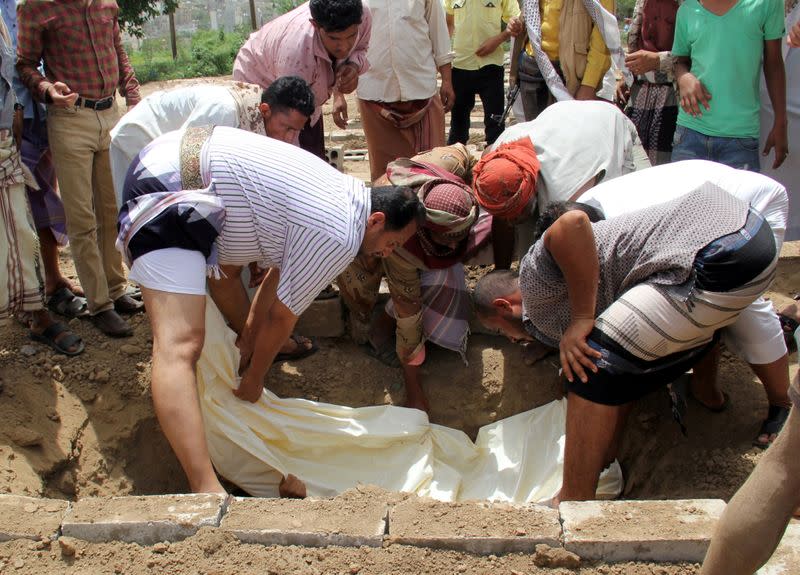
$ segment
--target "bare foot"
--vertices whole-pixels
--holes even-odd
[[[309,350],[313,347],[313,343],[309,338],[299,335],[291,335],[286,341],[281,348],[279,353],[294,354],[300,351],[298,348],[302,345],[305,350]]]
[[[85,297],[84,291],[81,286],[72,282],[67,278],[61,275],[52,282],[47,282],[45,289],[45,293],[48,297],[61,288],[67,288],[75,295],[79,297]]]
[[[283,498],[291,498],[302,499],[307,496],[307,491],[305,483],[293,474],[288,474],[282,478],[279,484],[279,496]]]
[[[204,482],[191,489],[193,493],[200,493],[217,494],[225,496],[229,494],[227,492],[224,488],[215,476],[214,476],[213,480],[209,480],[208,482]]]
[[[696,400],[711,411],[721,410],[726,402],[725,396],[716,384],[710,385],[701,385],[696,382],[696,379],[693,375],[690,379],[691,394]]]

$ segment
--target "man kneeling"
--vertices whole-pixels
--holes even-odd
[[[778,255],[772,230],[759,212],[715,186],[706,183],[696,191],[673,201],[601,222],[595,208],[580,204],[557,204],[548,209],[540,221],[539,238],[521,262],[519,277],[508,271],[493,272],[481,280],[475,290],[476,304],[482,323],[516,340],[537,340],[560,350],[560,362],[568,383],[565,459],[561,500],[593,499],[601,469],[614,458],[628,404],[682,375],[713,344],[715,331],[734,322],[738,314],[765,291],[774,275]]]

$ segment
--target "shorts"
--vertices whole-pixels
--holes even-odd
[[[195,295],[206,295],[206,259],[201,252],[177,248],[165,248],[152,251],[140,256],[134,260],[129,275],[129,279],[148,289],[180,294]]]

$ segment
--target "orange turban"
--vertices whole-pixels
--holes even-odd
[[[495,150],[484,155],[473,169],[473,187],[476,199],[481,206],[492,215],[505,219],[512,220],[520,216],[536,193],[536,184],[540,163],[529,137],[525,137],[517,141],[501,145]]]

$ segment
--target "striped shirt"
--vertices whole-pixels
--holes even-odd
[[[21,80],[35,98],[44,102],[46,89],[50,82],[61,81],[84,98],[99,99],[114,95],[117,88],[130,107],[140,100],[139,85],[122,44],[119,25],[117,19],[119,9],[115,0],[95,0],[91,2],[59,0],[51,1],[27,0],[18,4],[18,58],[17,67]],[[43,57],[46,79],[37,69]]]
[[[254,261],[280,269],[280,279],[277,297],[294,315],[300,315],[324,287],[345,269],[358,254],[370,211],[370,195],[361,181],[341,173],[322,160],[289,144],[230,127],[217,127],[204,146],[201,155],[201,168],[205,185],[215,182],[217,195],[223,199],[225,206],[225,224],[217,242],[220,264],[244,265]]]

